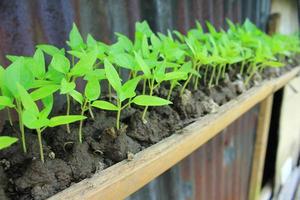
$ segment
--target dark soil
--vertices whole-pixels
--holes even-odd
[[[20,143],[15,145],[0,152],[0,200],[11,199],[15,200],[44,199],[68,187],[72,184],[80,181],[85,178],[90,177],[94,173],[121,161],[169,136],[190,123],[196,118],[200,117],[207,114],[217,112],[218,107],[222,105],[244,92],[246,88],[240,76],[235,73],[230,73],[225,79],[220,82],[219,86],[208,89],[203,85],[200,89],[195,91],[186,89],[181,97],[178,95],[180,88],[175,89],[171,97],[173,104],[169,106],[149,108],[146,123],[141,120],[142,108],[131,107],[123,111],[121,117],[121,129],[116,131],[115,127],[116,113],[94,110],[95,120],[90,119],[86,120],[83,129],[84,141],[81,145],[77,141],[78,124],[71,124],[71,133],[67,133],[65,127],[54,128],[46,130],[43,134],[43,138],[45,161],[44,165],[39,159],[39,152],[36,134],[32,131],[26,129],[26,140],[28,149],[28,153],[24,155],[21,148]],[[277,77],[292,67],[291,65],[286,68],[265,70],[262,77],[257,77],[249,84],[252,86],[260,82],[262,78],[271,77]],[[17,124],[14,129],[6,122],[0,135],[17,135]],[[165,97],[168,91],[163,86],[160,91],[156,91],[161,96]]]

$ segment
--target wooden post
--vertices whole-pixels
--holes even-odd
[[[250,180],[249,196],[249,200],[255,200],[259,199],[259,195],[261,190],[261,184],[263,175],[264,165],[266,153],[270,122],[272,109],[273,95],[271,95],[261,102],[260,107],[256,137],[255,145],[254,150],[254,154],[252,164],[252,170]]]

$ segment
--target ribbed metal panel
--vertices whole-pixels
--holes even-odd
[[[77,24],[83,35],[90,33],[96,38],[108,43],[114,41],[114,32],[121,32],[133,38],[135,21],[146,19],[154,30],[164,32],[168,29],[176,29],[184,33],[198,20],[203,24],[206,20],[211,22],[218,27],[225,27],[225,18],[229,18],[235,22],[241,22],[248,17],[264,29],[270,6],[270,0],[125,0],[33,0],[29,1],[11,0],[0,0],[0,63],[5,66],[9,64],[4,55],[10,54],[25,55],[31,55],[34,50],[34,46],[39,43],[48,43],[64,47],[73,22]],[[257,118],[258,107],[256,107],[239,119],[220,134],[174,167],[127,199],[134,200],[141,199],[145,200],[150,199],[170,200],[177,199],[214,199],[218,200],[223,199],[247,199],[248,186]]]
[[[259,107],[256,106],[234,122],[219,134],[182,161],[159,177],[131,196],[127,200],[204,200],[238,200],[247,199],[248,195],[249,179],[250,176],[254,142],[258,116]]]

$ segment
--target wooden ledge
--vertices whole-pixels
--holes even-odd
[[[265,81],[260,85],[249,90],[235,99],[227,103],[219,108],[218,112],[214,114],[210,114],[198,119],[197,121],[183,129],[183,133],[179,134],[175,134],[144,150],[136,154],[133,161],[123,161],[112,166],[94,175],[90,178],[84,180],[49,198],[49,200],[114,200],[123,199],[130,195],[173,166],[216,135],[244,113],[273,93],[284,86],[300,72],[300,67],[297,67],[280,77],[269,81]]]

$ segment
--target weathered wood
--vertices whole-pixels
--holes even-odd
[[[249,196],[249,200],[255,200],[259,199],[259,194],[260,194],[262,178],[263,174],[265,157],[266,153],[268,138],[270,123],[271,115],[272,111],[273,95],[271,95],[261,102],[260,107],[257,130],[256,135],[254,151],[254,155],[252,161],[252,170],[250,180]]]
[[[191,153],[216,135],[235,120],[250,109],[255,105],[280,88],[295,76],[300,71],[300,67],[298,67],[279,78],[264,82],[261,86],[255,87],[219,108],[218,112],[214,114],[210,114],[197,120],[194,123],[183,129],[182,133],[173,135],[150,147],[136,154],[134,160],[130,161],[123,161],[108,168],[94,175],[92,178],[86,179],[53,196],[48,200],[66,200],[70,199],[75,200],[98,200],[102,199],[107,200],[111,200],[123,199],[139,189],[161,174]]]

